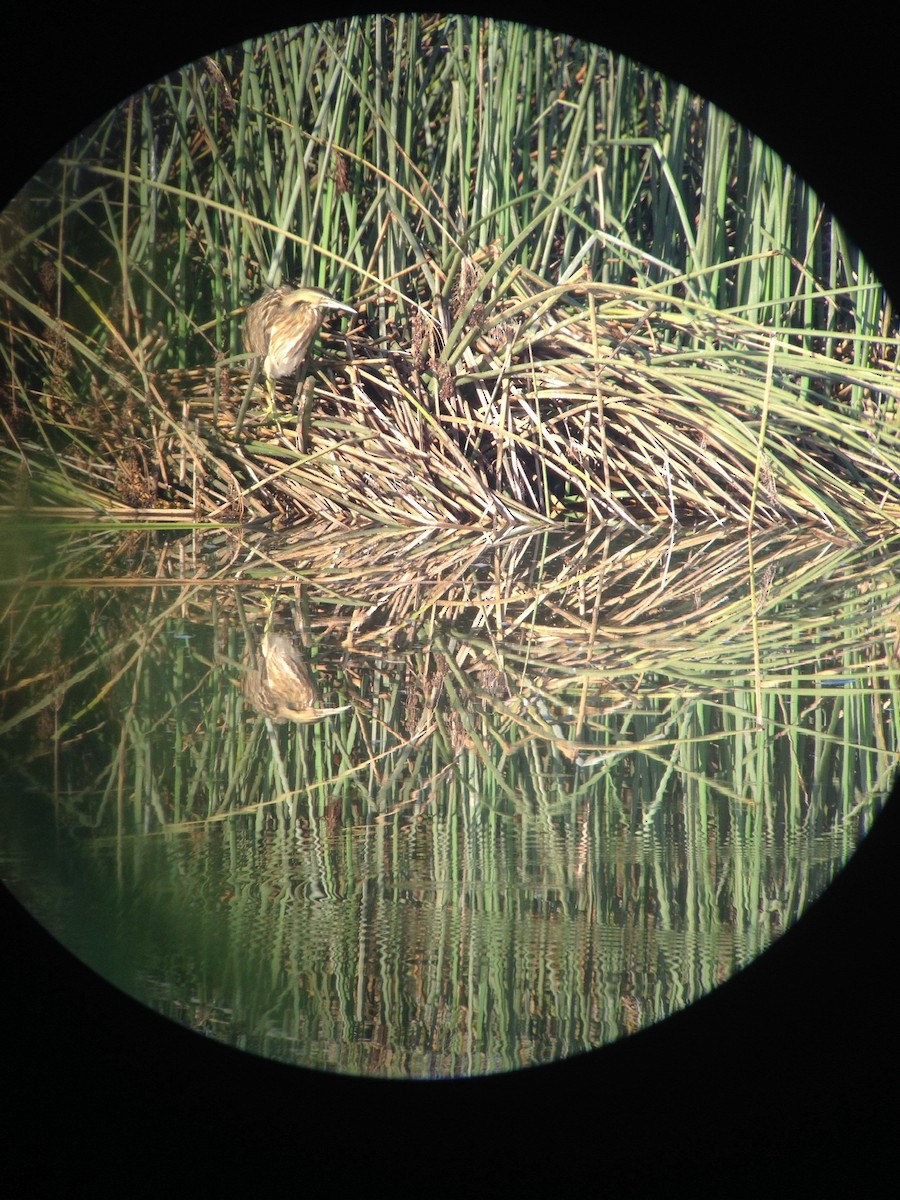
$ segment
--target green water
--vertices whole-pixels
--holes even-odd
[[[898,759],[895,545],[835,546],[816,536],[758,535],[748,572],[746,538],[693,530],[673,549],[667,536],[489,539],[484,534],[346,538],[329,571],[327,538],[247,541],[246,535],[34,531],[4,539],[5,690],[0,722],[0,876],[44,926],[97,972],[157,1011],[207,1037],[283,1062],[370,1077],[472,1076],[570,1057],[650,1026],[717,987],[789,929],[842,868],[881,811]],[[280,629],[317,680],[319,705],[334,714],[308,724],[279,720],[247,683],[268,629]]]

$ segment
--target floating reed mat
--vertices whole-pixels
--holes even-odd
[[[473,284],[426,308],[409,306],[407,323],[395,322],[387,340],[372,341],[363,316],[347,337],[323,334],[299,386],[280,393],[278,418],[272,418],[262,388],[232,367],[157,375],[133,381],[125,398],[100,395],[68,412],[64,397],[35,416],[42,428],[33,448],[39,459],[66,429],[79,448],[58,453],[55,465],[95,503],[181,510],[205,521],[274,518],[286,527],[313,516],[337,525],[482,524],[493,528],[556,521],[642,525],[702,518],[760,526],[811,521],[849,533],[863,525],[896,524],[900,510],[900,382],[883,346],[859,366],[860,347],[819,333],[772,330],[651,288],[626,289],[590,283],[550,286],[518,267],[492,292],[472,266]]]

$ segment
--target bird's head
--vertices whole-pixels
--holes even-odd
[[[284,307],[293,308],[303,305],[307,305],[322,309],[332,309],[347,312],[355,315],[358,311],[354,307],[336,299],[324,289],[309,287],[296,287],[284,294],[283,301]]]

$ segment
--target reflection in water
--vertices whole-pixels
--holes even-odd
[[[349,706],[322,708],[319,690],[301,648],[287,635],[266,630],[260,644],[260,660],[245,669],[244,689],[249,702],[261,715],[278,723],[289,721],[303,723],[319,720],[344,712]]]
[[[473,1074],[571,1055],[643,1028],[715,987],[786,929],[831,880],[878,812],[898,764],[898,545],[887,542],[861,550],[797,532],[732,538],[698,529],[680,535],[502,538],[459,534],[300,536],[234,544],[130,542],[130,578],[121,587],[89,557],[114,562],[112,542],[64,543],[52,552],[59,576],[103,579],[92,587],[9,586],[5,600],[8,687],[0,711],[0,751],[11,786],[2,809],[5,877],[59,938],[107,976],[172,1018],[229,1043],[298,1064],[385,1075]],[[242,557],[270,563],[279,587],[241,576]],[[283,605],[283,579],[303,579]]]
[[[253,818],[236,818],[172,837],[129,840],[123,862],[111,841],[68,848],[69,897],[55,918],[62,939],[108,977],[165,1015],[236,1047],[295,1064],[367,1075],[434,1077],[477,1074],[559,1059],[603,1045],[662,1019],[717,986],[762,951],[834,877],[845,843],[859,837],[859,822],[830,821],[823,807],[807,827],[785,824],[783,810],[769,833],[764,811],[718,801],[704,807],[682,796],[646,831],[632,831],[629,805],[599,804],[594,794],[570,805],[569,811],[519,822],[472,809],[453,791],[442,805],[389,823],[346,805],[332,833],[324,816],[292,822],[278,810],[260,827]],[[84,916],[103,923],[106,936],[89,943]],[[129,938],[114,935],[116,923],[127,923]]]

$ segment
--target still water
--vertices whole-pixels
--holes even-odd
[[[792,925],[847,861],[883,805],[898,766],[898,545],[849,546],[813,533],[730,535],[708,530],[572,538],[448,533],[272,536],[59,530],[5,538],[4,599],[7,690],[0,718],[0,873],[11,890],[64,945],[128,994],[201,1035],[283,1062],[370,1077],[472,1076],[570,1057],[652,1025],[724,982]]]

